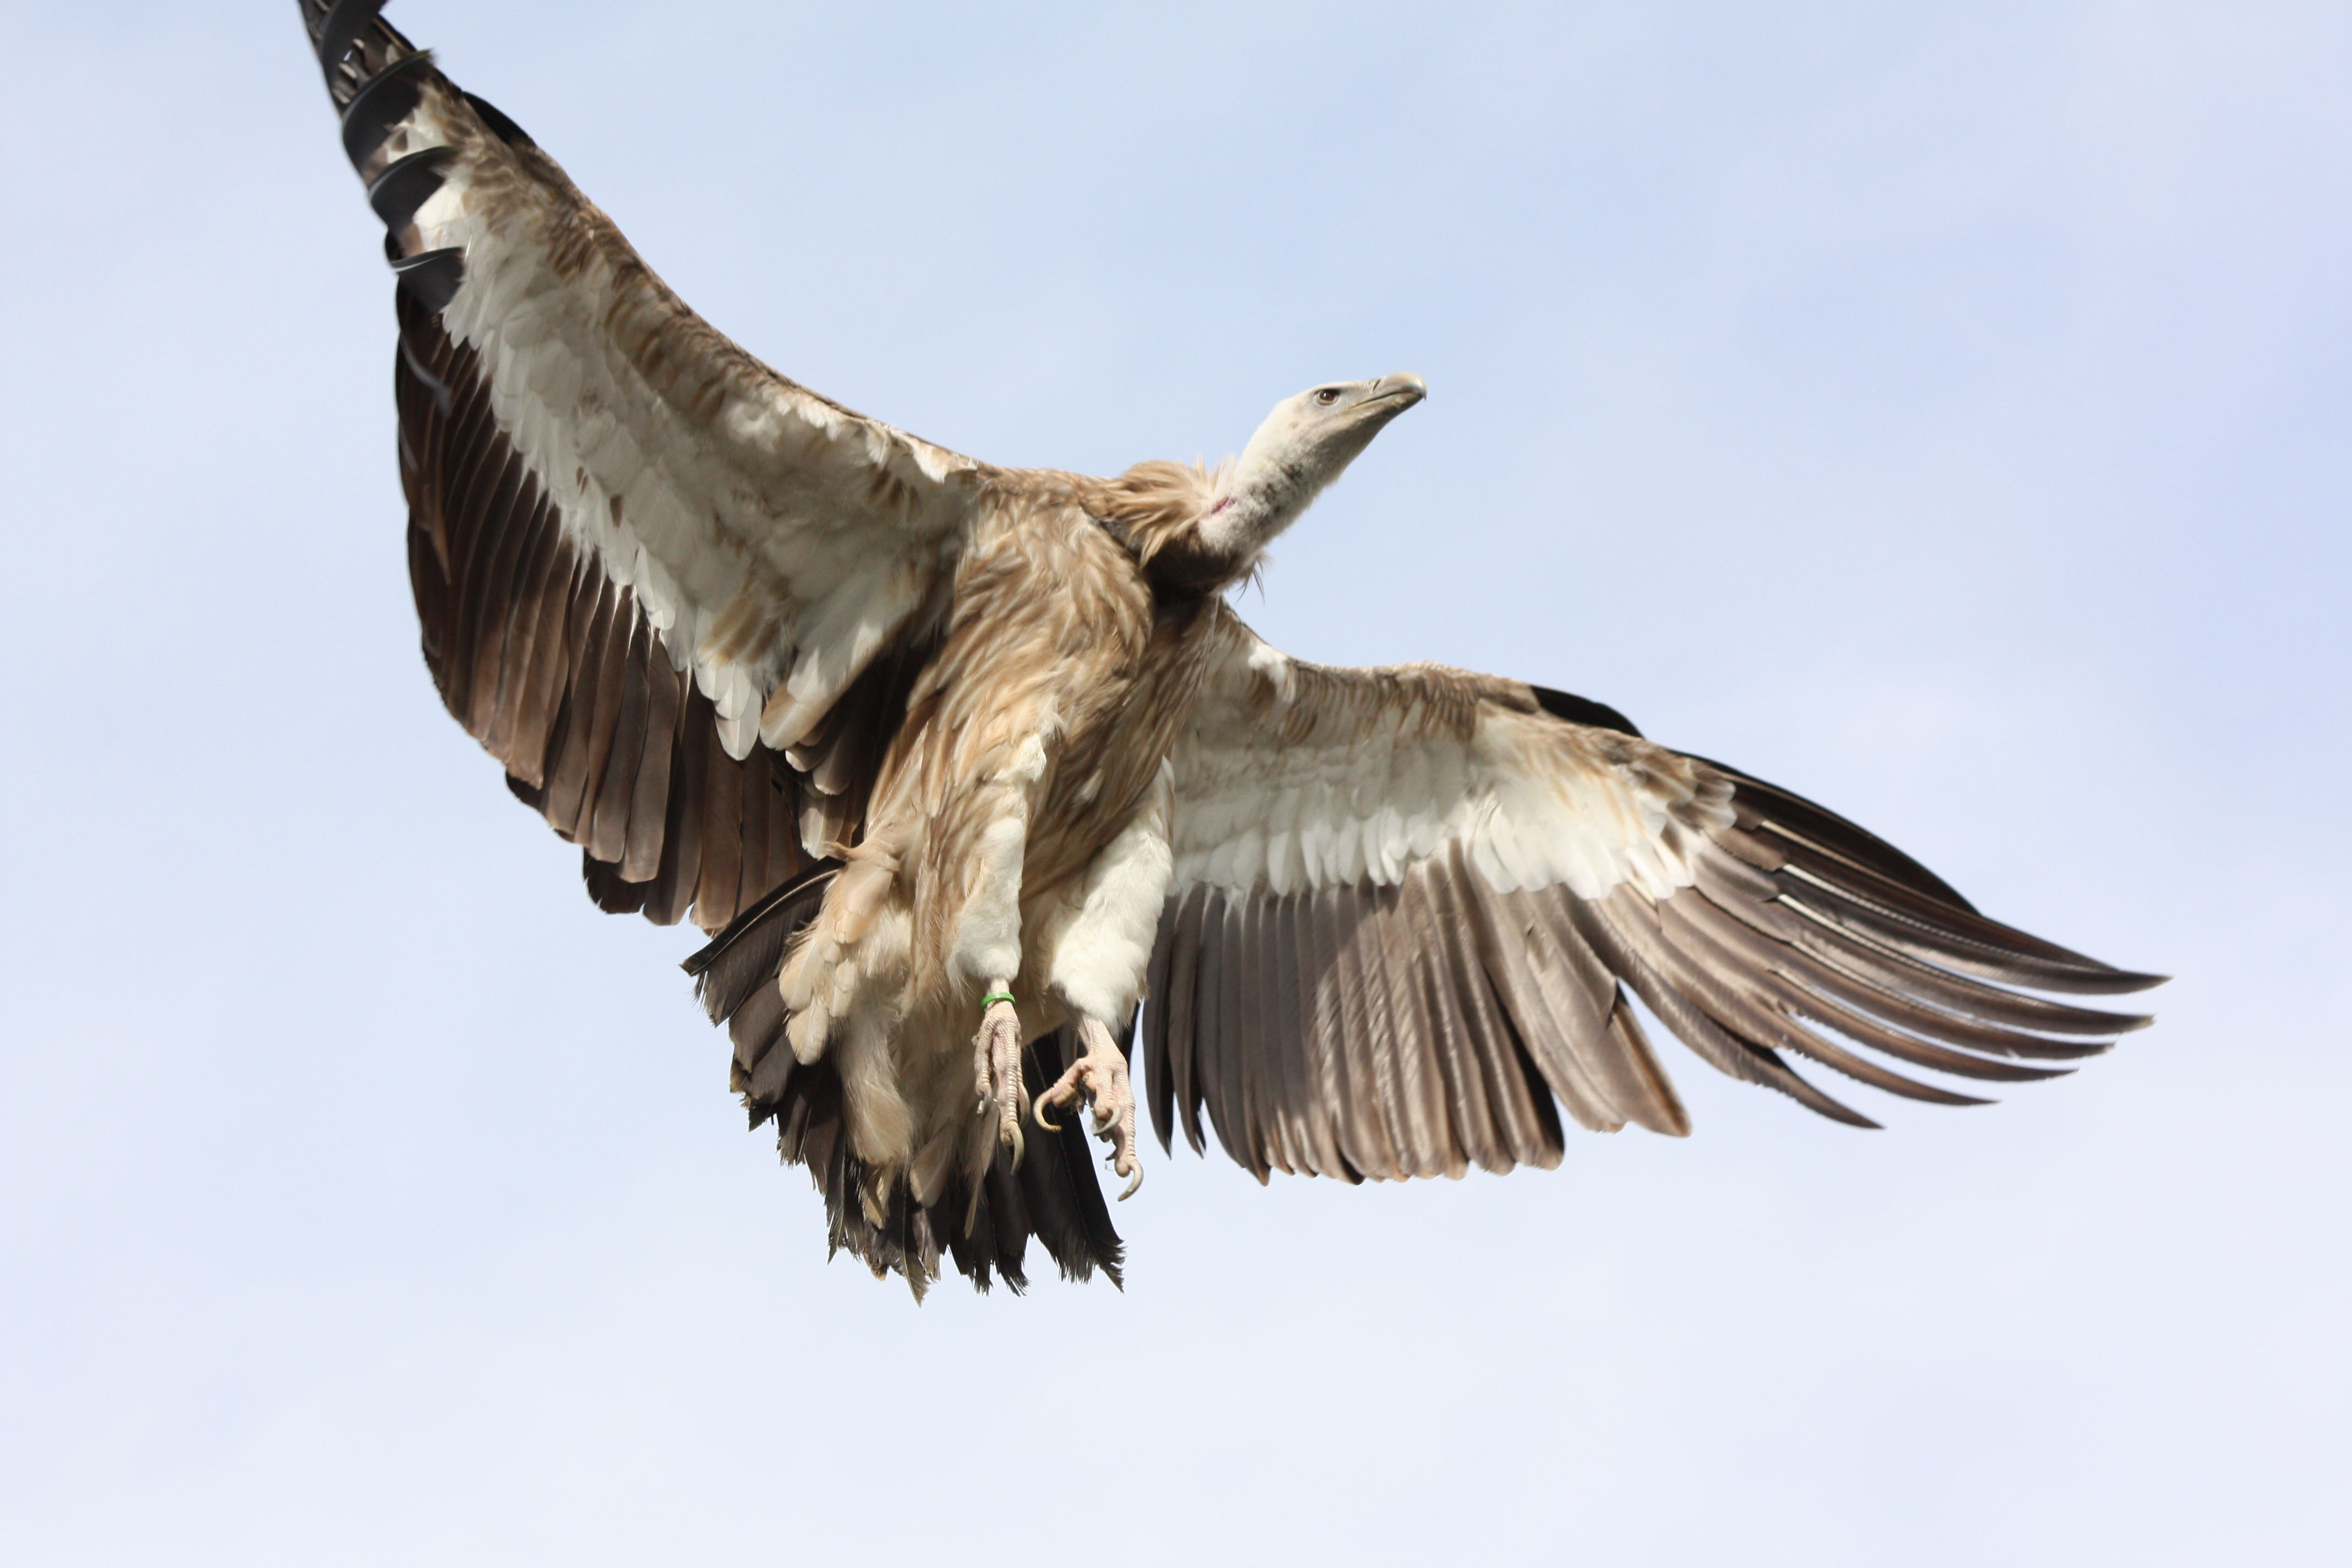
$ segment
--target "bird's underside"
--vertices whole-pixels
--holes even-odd
[[[2147,1021],[2040,994],[2126,993],[2155,984],[1990,921],[1923,867],[1835,815],[1730,768],[1651,743],[1612,710],[1546,689],[1432,665],[1345,670],[1288,658],[1253,636],[1223,595],[1421,386],[1412,375],[1323,385],[1279,405],[1237,460],[1213,471],[1147,462],[1113,479],[987,466],[840,407],[770,370],[695,317],[510,120],[452,85],[362,0],[299,0],[398,279],[394,384],[412,573],[427,663],[448,710],[505,767],[510,790],[580,848],[597,904],[713,934],[688,968],[734,1046],[730,1085],[824,1194],[833,1244],[923,1289],[946,1256],[977,1285],[1022,1285],[1032,1237],[1069,1277],[1119,1276],[1120,1245],[1089,1163],[1088,1119],[1123,1175],[1139,1177],[1129,1067],[1137,1044],[1160,1147],[1215,1138],[1244,1167],[1362,1181],[1557,1164],[1564,1126],[1688,1131],[1633,999],[1713,1067],[1853,1125],[1873,1125],[1795,1070],[1800,1057],[1888,1093],[1950,1104],[1978,1101],[1885,1064],[1985,1082],[2045,1078]]]

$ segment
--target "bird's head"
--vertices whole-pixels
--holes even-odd
[[[1218,588],[1248,575],[1271,541],[1287,528],[1395,416],[1426,397],[1426,384],[1419,375],[1402,372],[1369,381],[1322,384],[1276,405],[1237,458],[1213,474],[1164,463],[1144,463],[1111,484],[1110,508],[1118,525],[1158,579],[1194,588]]]
[[[1393,418],[1426,397],[1426,384],[1418,374],[1401,373],[1365,382],[1324,384],[1279,403],[1255,433],[1235,464],[1214,511],[1202,521],[1203,542],[1218,552],[1255,554],[1291,524]]]

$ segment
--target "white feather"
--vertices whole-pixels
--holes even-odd
[[[1398,885],[1412,865],[1460,844],[1479,876],[1497,893],[1561,886],[1591,900],[1628,882],[1658,900],[1695,879],[1688,858],[1667,840],[1669,800],[1695,798],[1670,769],[1618,767],[1586,732],[1517,704],[1483,701],[1466,737],[1453,721],[1439,721],[1444,692],[1480,679],[1438,670],[1346,671],[1303,665],[1240,631],[1241,642],[1213,668],[1195,715],[1174,756],[1175,805],[1170,831],[1175,887],[1265,888],[1276,894],[1314,888]]]

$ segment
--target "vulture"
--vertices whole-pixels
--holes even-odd
[[[730,1089],[822,1193],[832,1245],[923,1291],[948,1259],[977,1287],[1022,1287],[1032,1237],[1068,1278],[1120,1277],[1122,1249],[1091,1164],[1089,1130],[1130,1193],[1139,1179],[1136,1051],[1160,1148],[1216,1142],[1263,1183],[1276,1170],[1360,1183],[1558,1164],[1566,1125],[1685,1135],[1690,1123],[1633,999],[1711,1067],[1853,1126],[1875,1125],[1798,1071],[1799,1058],[1888,1093],[1948,1105],[1982,1102],[1885,1064],[2000,1083],[2048,1078],[2150,1020],[2055,997],[2130,993],[2157,984],[1992,921],[1917,862],[1829,810],[1726,765],[1654,744],[1611,707],[1525,682],[1430,664],[1345,669],[1290,658],[1253,635],[1227,594],[1379,432],[1426,395],[1414,374],[1321,384],[1277,405],[1235,458],[1215,467],[1147,460],[1113,478],[987,465],[853,411],[772,371],[692,313],[514,121],[451,81],[365,0],[299,0],[303,20],[395,275],[398,455],[424,658],[448,712],[503,766],[510,792],[580,849],[588,893],[603,910],[698,925],[710,940],[685,966],[731,1044]]]

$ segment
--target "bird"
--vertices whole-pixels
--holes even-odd
[[[602,910],[698,925],[709,940],[686,964],[700,1003],[730,1040],[730,1089],[823,1195],[829,1247],[922,1292],[950,1265],[978,1289],[1025,1289],[1033,1239],[1068,1279],[1123,1280],[1124,1256],[1087,1139],[1135,1192],[1145,1102],[1162,1152],[1215,1142],[1263,1184],[1276,1171],[1360,1184],[1559,1165],[1568,1126],[1686,1136],[1691,1123],[1635,1004],[1710,1067],[1851,1126],[1876,1126],[1797,1069],[1802,1060],[1895,1095],[1947,1105],[1984,1103],[1885,1064],[1997,1083],[2049,1079],[2152,1020],[2061,998],[2130,994],[2159,984],[1995,922],[1911,857],[1826,808],[1723,763],[1656,744],[1610,706],[1528,682],[1427,663],[1352,669],[1293,658],[1255,635],[1231,603],[1276,539],[1427,386],[1410,373],[1319,384],[1277,405],[1234,457],[1214,466],[1147,459],[1111,478],[986,464],[853,411],[770,369],[685,306],[531,137],[382,18],[383,0],[297,0],[395,278],[397,451],[424,658],[447,711],[502,765],[509,792],[581,850],[585,889]]]

